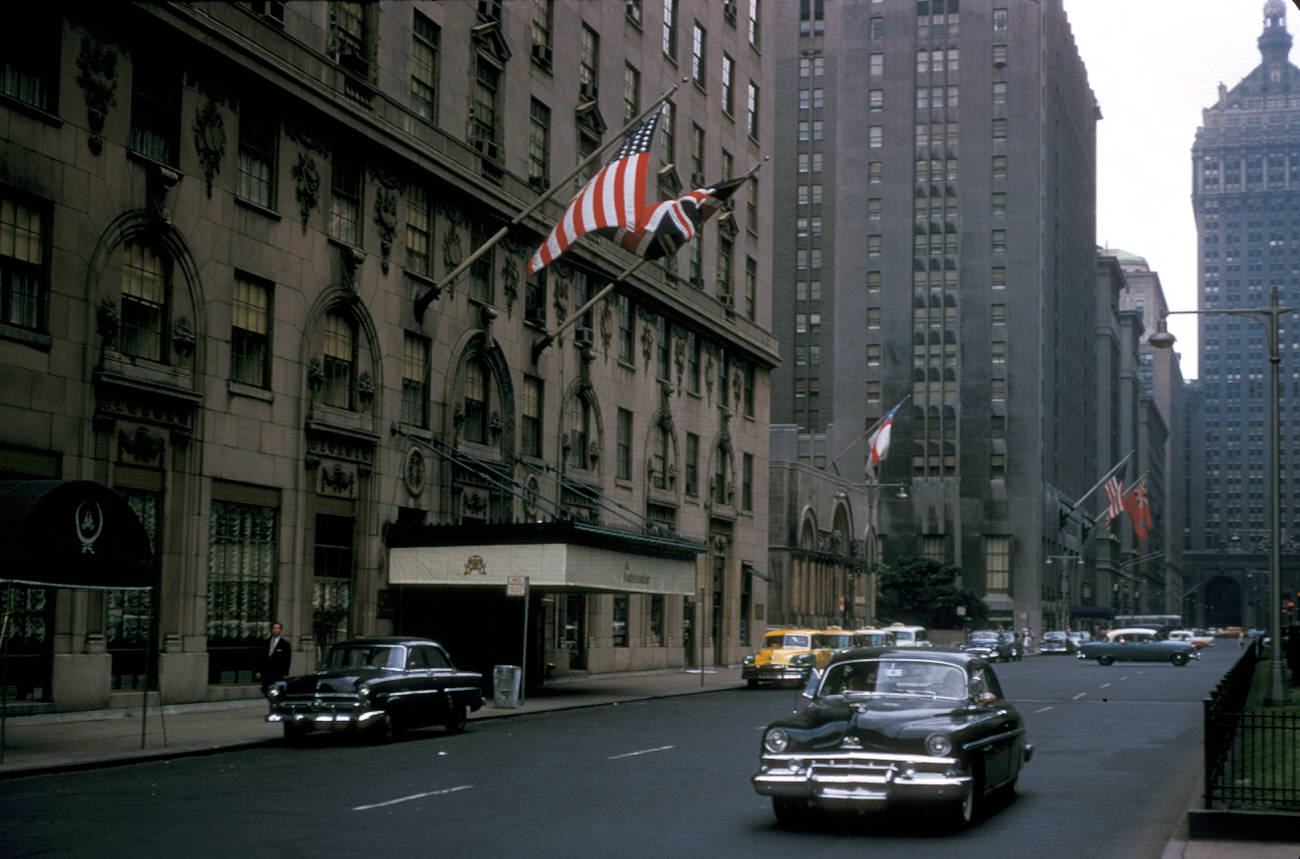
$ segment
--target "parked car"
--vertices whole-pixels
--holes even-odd
[[[928,632],[925,627],[898,623],[893,623],[888,629],[895,634],[895,646],[900,647],[911,647],[932,648],[933,644],[929,641]]]
[[[833,656],[855,646],[853,632],[837,627],[830,627],[813,637],[815,648],[825,648],[830,650]]]
[[[1066,631],[1048,631],[1043,633],[1038,651],[1042,654],[1074,654],[1077,648],[1075,643]]]
[[[760,738],[759,767],[751,782],[757,794],[771,797],[777,821],[792,822],[814,807],[829,810],[872,810],[907,800],[939,806],[952,825],[963,826],[975,819],[986,799],[998,792],[1013,795],[1021,769],[1032,755],[1021,714],[1005,699],[992,665],[976,655],[911,648],[861,648],[836,657],[824,671],[814,672],[805,688],[801,709],[768,725]]]
[[[875,628],[863,628],[855,631],[854,635],[855,645],[861,647],[894,647],[896,642],[895,636],[892,630]]]
[[[315,673],[283,679],[267,689],[270,708],[266,721],[283,724],[286,739],[295,740],[312,731],[366,731],[378,739],[389,740],[400,730],[440,724],[453,733],[464,730],[470,713],[483,706],[482,674],[457,670],[446,650],[436,641],[425,638],[375,637],[355,639],[332,645]]]
[[[1168,636],[1171,640],[1186,641],[1191,642],[1196,648],[1211,646],[1214,642],[1213,636],[1200,634],[1193,630],[1187,629],[1170,630]]]
[[[1200,659],[1197,649],[1191,642],[1170,640],[1161,629],[1145,628],[1122,628],[1108,632],[1106,640],[1085,643],[1080,650],[1081,659],[1096,659],[1100,665],[1106,666],[1116,661],[1168,661],[1177,666],[1184,666],[1192,658]]]
[[[1018,661],[1023,657],[1021,645],[1011,631],[983,630],[969,633],[965,642],[954,645],[954,649],[979,656],[991,662],[1008,661]]]
[[[832,655],[831,649],[818,638],[822,632],[810,629],[783,629],[766,632],[762,645],[758,651],[745,657],[742,667],[742,678],[751,689],[761,684],[804,684],[814,667],[823,667],[829,662]]]

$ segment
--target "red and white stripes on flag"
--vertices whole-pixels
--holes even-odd
[[[646,204],[647,175],[651,149],[657,128],[664,111],[659,109],[629,135],[612,160],[593,177],[572,200],[563,215],[527,264],[527,274],[532,275],[560,256],[582,235],[599,230],[618,230],[633,227]]]
[[[1105,484],[1104,489],[1107,500],[1107,524],[1124,510],[1121,485],[1116,476],[1112,475]]]

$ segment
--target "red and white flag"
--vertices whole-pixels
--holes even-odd
[[[592,231],[631,229],[638,223],[638,217],[646,205],[646,192],[650,155],[656,131],[664,111],[658,110],[629,135],[611,161],[604,167],[580,190],[541,246],[530,259],[527,266],[527,274],[532,275],[564,253],[581,236]]]
[[[1117,477],[1113,475],[1105,482],[1104,489],[1107,500],[1107,524],[1123,512],[1122,487]]]
[[[1123,501],[1124,509],[1128,512],[1133,524],[1135,533],[1139,540],[1146,540],[1148,532],[1153,526],[1144,480],[1142,480],[1125,495]]]
[[[904,401],[900,401],[895,407],[881,419],[878,428],[869,436],[869,457],[868,464],[870,469],[874,474],[876,465],[887,456],[890,445],[892,433],[892,426],[895,416]]]

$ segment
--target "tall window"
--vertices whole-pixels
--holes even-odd
[[[238,196],[252,203],[268,208],[273,208],[274,175],[276,144],[276,128],[274,119],[257,105],[246,102],[241,105],[239,120]]]
[[[759,88],[753,81],[749,81],[747,91],[747,103],[746,126],[747,133],[752,137],[757,137],[758,133],[759,111]]]
[[[722,91],[721,104],[723,112],[729,116],[734,113],[734,60],[724,52],[722,59],[721,74],[721,87]]]
[[[209,522],[206,637],[208,641],[210,682],[221,683],[251,682],[261,654],[255,648],[269,631],[276,579],[276,508],[213,499]]]
[[[402,398],[401,402],[402,422],[408,425],[423,428],[428,427],[428,374],[430,345],[427,338],[411,332],[404,332],[403,345],[403,353]]]
[[[684,473],[684,494],[689,497],[698,497],[699,493],[699,436],[693,433],[686,433]]]
[[[428,194],[423,186],[412,183],[406,187],[406,257],[405,268],[413,273],[427,277],[431,275],[430,252],[432,237],[432,218]]]
[[[353,394],[355,378],[356,346],[355,330],[351,322],[340,313],[328,313],[324,321],[324,347],[322,401],[329,405],[346,409],[354,409]]]
[[[499,160],[498,134],[498,112],[501,84],[501,70],[487,58],[480,55],[476,59],[474,88],[470,129],[471,144],[485,157],[493,161]]]
[[[591,440],[591,407],[586,398],[580,396],[574,398],[570,405],[569,424],[569,463],[572,467],[586,469],[591,468],[591,460],[589,454],[589,447]]]
[[[715,466],[710,491],[710,499],[713,504],[724,505],[728,504],[727,491],[728,469],[727,449],[720,445],[714,450]]]
[[[28,329],[46,331],[48,279],[44,263],[47,233],[46,218],[41,211],[7,195],[0,188],[0,322]]]
[[[652,431],[651,468],[651,482],[654,489],[666,490],[668,486],[669,440],[668,432],[664,424],[657,422]]]
[[[362,174],[359,162],[345,154],[336,152],[332,167],[330,224],[329,233],[332,238],[350,245],[359,247],[361,242]]]
[[[757,263],[754,258],[747,256],[745,263],[744,315],[747,319],[754,320],[756,316]]]
[[[619,408],[617,414],[616,453],[616,477],[625,480],[630,480],[632,476],[632,413],[625,409]]]
[[[678,4],[677,0],[664,0],[663,7],[662,53],[673,61],[677,59],[677,12]]]
[[[531,53],[533,61],[543,68],[550,70],[552,62],[552,52],[553,4],[552,0],[533,0],[533,15],[531,27]]]
[[[732,240],[720,233],[718,243],[718,259],[716,276],[718,295],[729,297],[734,303],[733,263],[734,255],[734,244]]]
[[[753,511],[754,456],[746,452],[742,457],[742,476],[741,509],[745,511]]]
[[[129,242],[124,248],[125,257],[122,267],[122,281],[120,339],[121,351],[126,354],[155,361],[165,360],[165,346],[169,268],[168,260],[143,243]]]
[[[618,358],[629,363],[635,363],[635,320],[634,309],[631,297],[621,293],[618,297]]]
[[[628,617],[629,596],[624,595],[614,595],[613,600],[612,625],[612,645],[616,647],[629,647]]]
[[[266,282],[241,274],[236,274],[232,299],[231,368],[231,379],[240,383],[263,388],[270,387],[270,343],[271,315],[270,311],[271,289]]]
[[[692,40],[691,78],[694,84],[702,89],[706,88],[706,78],[707,58],[706,54],[707,40],[707,31],[697,23],[693,24]]]
[[[131,149],[156,161],[170,165],[176,165],[177,144],[180,122],[179,85],[175,71],[163,63],[138,59],[132,69],[132,88],[130,143]]]
[[[584,101],[597,99],[599,86],[599,35],[592,29],[584,24],[581,30],[579,50],[579,70],[580,98]]]
[[[546,286],[547,270],[543,269],[542,271],[527,279],[524,286],[524,317],[526,321],[544,326],[546,322]]]
[[[689,331],[687,337],[686,359],[687,363],[686,374],[688,391],[695,394],[699,394],[701,381],[701,354],[702,346],[701,341],[694,331]]]
[[[489,304],[494,300],[494,287],[493,270],[494,252],[490,249],[471,264],[468,273],[468,289],[469,297],[478,301]],[[470,224],[470,246],[474,248],[482,247],[490,236],[490,228],[484,220],[475,217]]]
[[[490,373],[479,359],[473,358],[466,363],[464,370],[463,395],[463,438],[468,441],[485,444],[489,442],[489,389]]]
[[[368,77],[367,38],[364,3],[360,2],[333,2],[333,9],[335,14],[337,45],[337,61],[349,72],[363,78]]]
[[[669,380],[671,371],[671,326],[666,315],[660,313],[656,320],[656,376],[661,379]]]
[[[761,37],[759,10],[759,0],[749,0],[748,35],[749,44],[756,48],[760,47],[760,35]]]
[[[411,91],[412,110],[418,115],[430,121],[437,121],[438,68],[438,56],[440,45],[440,29],[424,15],[415,10],[414,16],[412,51]]]
[[[542,457],[543,380],[537,377],[525,375],[523,381],[521,412],[521,453],[527,456]]]
[[[641,114],[641,76],[639,70],[629,63],[625,63],[623,103],[623,117],[625,123]]]
[[[318,513],[315,517],[315,533],[313,583],[313,633],[317,642],[324,647],[348,636],[351,599],[351,585],[354,562],[354,539],[355,521],[354,517]]]
[[[528,182],[536,188],[543,189],[549,185],[549,173],[551,110],[535,98],[530,101],[530,118],[528,152]]]
[[[61,20],[53,5],[39,4],[22,4],[11,9],[7,16],[8,23],[0,33],[0,93],[48,112],[57,111],[57,100],[59,37]]]
[[[1010,537],[1005,535],[986,535],[984,539],[985,587],[987,592],[1010,592]]]

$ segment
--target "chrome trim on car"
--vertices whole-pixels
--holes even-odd
[[[840,800],[852,802],[884,802],[897,793],[912,796],[968,790],[974,779],[957,758],[877,752],[828,752],[812,752],[766,753],[762,755],[760,772],[752,777],[755,790],[762,795]]]

